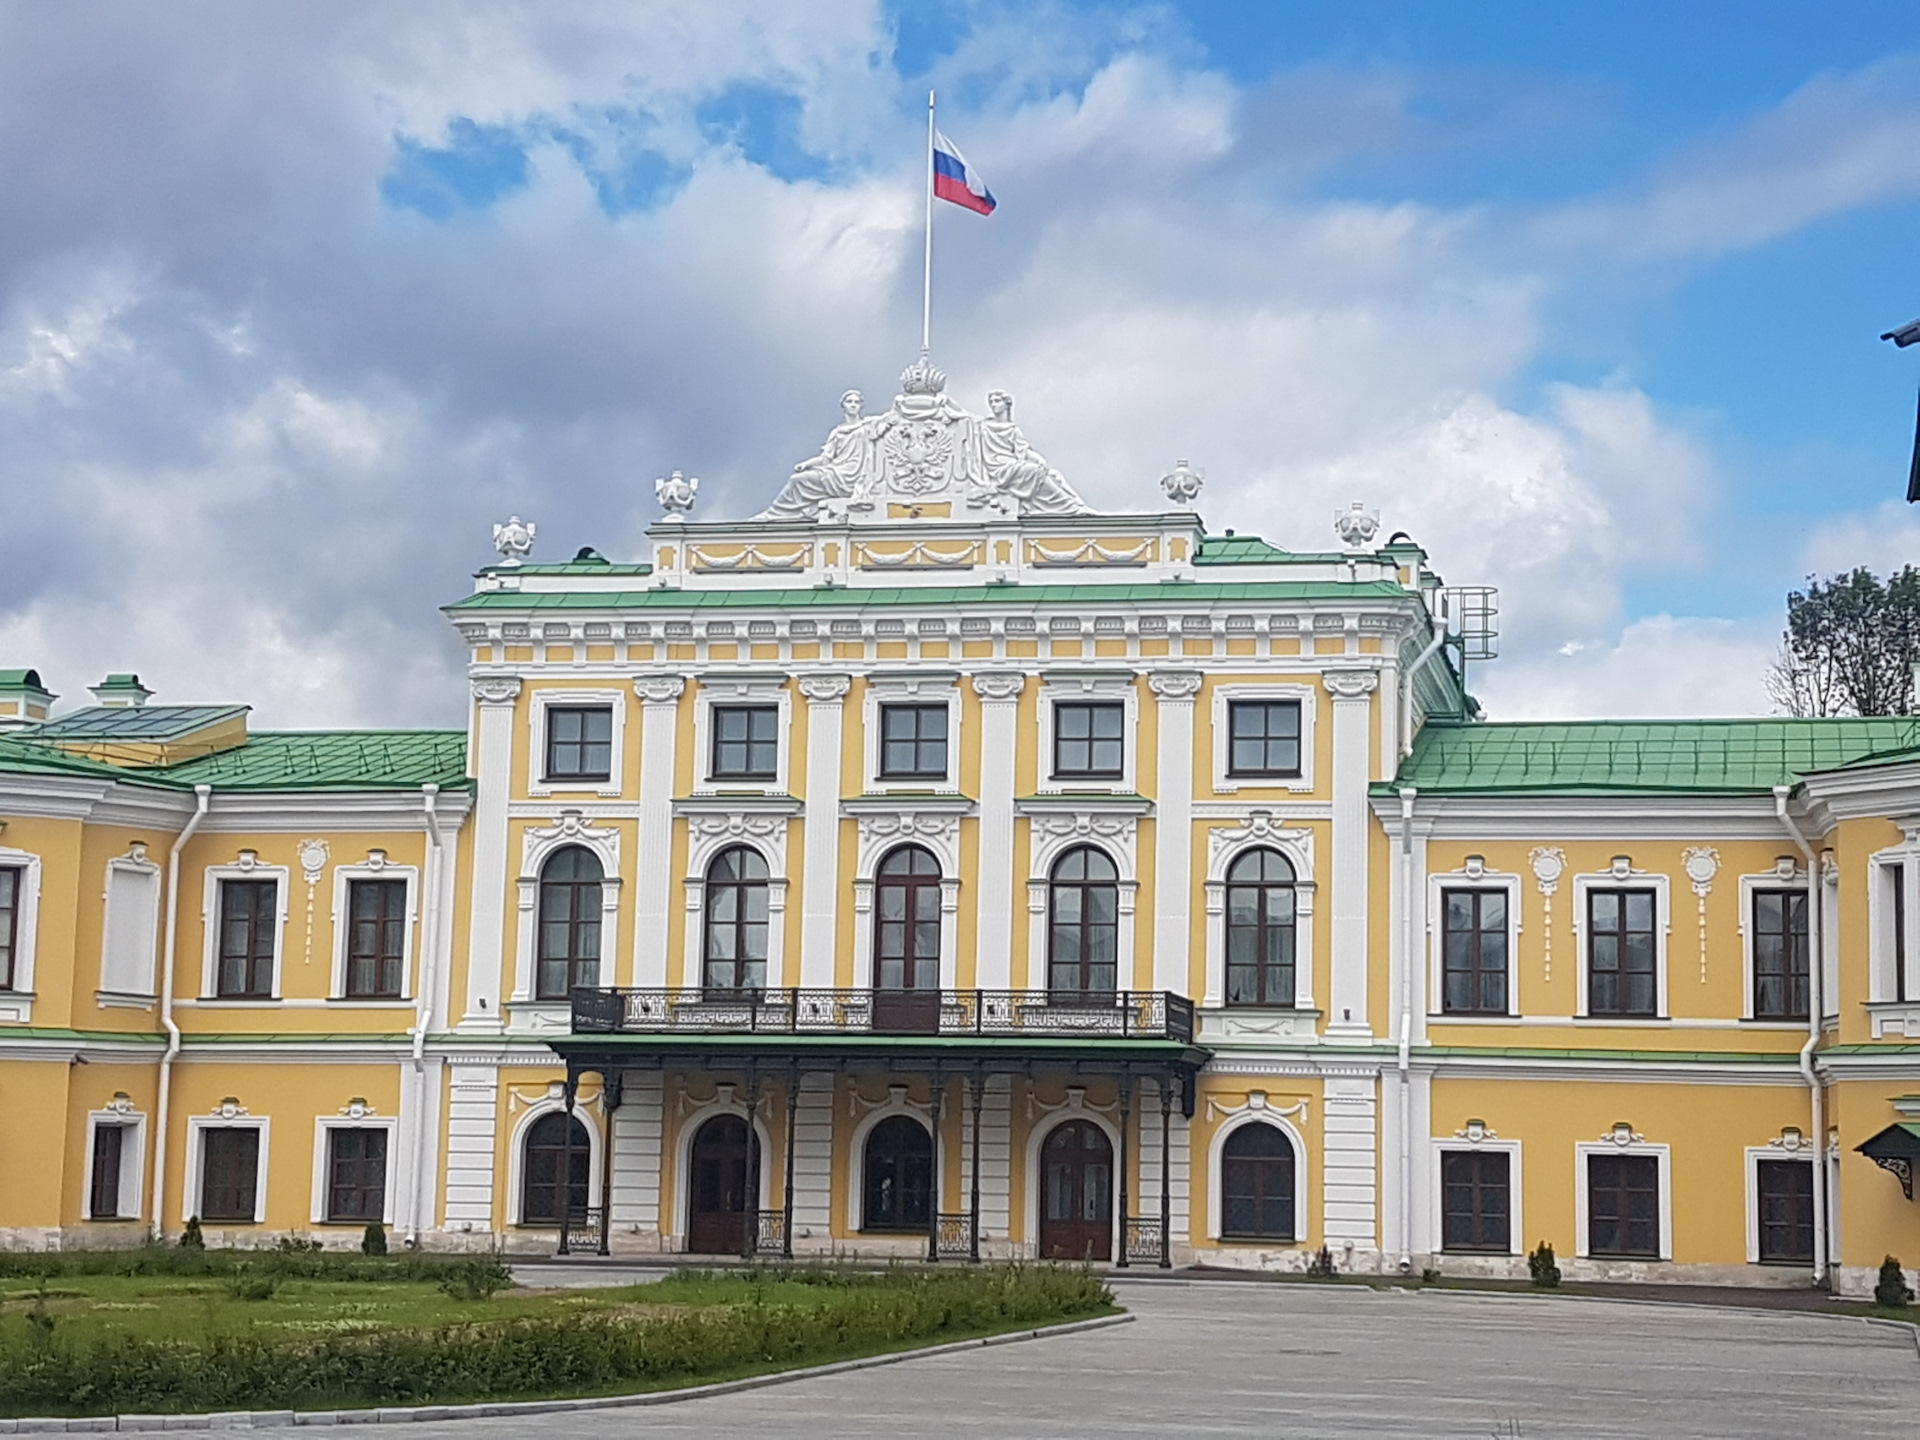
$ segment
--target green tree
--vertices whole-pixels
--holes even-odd
[[[1883,583],[1864,566],[1824,581],[1810,576],[1805,590],[1791,591],[1787,598],[1787,624],[1780,655],[1767,674],[1768,689],[1777,704],[1795,716],[1916,714],[1914,666],[1920,659],[1920,570],[1909,564]]]

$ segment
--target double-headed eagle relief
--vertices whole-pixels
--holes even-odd
[[[757,519],[827,521],[899,518],[889,507],[949,504],[951,517],[1082,514],[1089,508],[1056,471],[1030,446],[1012,418],[1012,397],[998,389],[988,395],[989,416],[982,418],[962,410],[944,393],[945,376],[923,359],[902,374],[902,390],[886,413],[865,416],[861,392],[850,389],[842,398],[843,421],[833,429],[818,454],[796,466],[781,493]]]

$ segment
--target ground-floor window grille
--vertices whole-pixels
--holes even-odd
[[[1511,1249],[1510,1156],[1506,1151],[1449,1151],[1442,1154],[1443,1250],[1454,1251],[1509,1253]]]
[[[249,1127],[209,1127],[202,1132],[202,1168],[199,1215],[202,1220],[250,1223],[256,1218],[260,1129]]]
[[[1660,1252],[1660,1206],[1658,1158],[1645,1155],[1592,1155],[1588,1157],[1589,1227],[1588,1254],[1597,1257],[1659,1258]]]
[[[331,1222],[382,1222],[385,1212],[388,1132],[385,1128],[339,1128],[328,1131],[327,1219]]]
[[[1811,1263],[1814,1257],[1813,1192],[1813,1164],[1808,1160],[1757,1160],[1756,1165],[1756,1202],[1758,1206],[1758,1259],[1763,1263]]]

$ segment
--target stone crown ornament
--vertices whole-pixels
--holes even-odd
[[[1367,510],[1363,501],[1354,501],[1348,510],[1335,512],[1333,527],[1344,546],[1350,550],[1364,550],[1380,529],[1379,514]]]
[[[664,519],[671,522],[683,522],[695,505],[700,483],[698,477],[689,477],[675,469],[668,477],[655,478],[654,487],[657,501],[665,513]]]
[[[518,567],[531,552],[537,532],[537,525],[531,522],[523,522],[518,515],[514,515],[504,524],[496,524],[493,528],[493,545],[502,558],[501,564],[510,567]]]

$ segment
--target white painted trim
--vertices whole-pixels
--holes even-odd
[[[722,1115],[732,1115],[748,1119],[759,1146],[759,1181],[757,1207],[763,1211],[770,1208],[774,1150],[766,1124],[757,1112],[749,1116],[746,1104],[737,1098],[717,1098],[696,1108],[682,1119],[675,1140],[675,1157],[673,1209],[675,1229],[667,1239],[671,1248],[684,1251],[690,1232],[691,1152],[694,1139],[707,1121]]]
[[[939,985],[943,990],[957,987],[959,890],[960,886],[960,823],[969,806],[952,800],[920,806],[904,798],[884,815],[864,810],[855,811],[858,839],[853,887],[854,924],[854,987],[872,986],[876,916],[872,903],[880,864],[895,851],[912,845],[932,855],[941,872],[941,915]]]
[[[1673,1259],[1671,1161],[1670,1146],[1636,1140],[1623,1145],[1611,1139],[1595,1142],[1577,1142],[1575,1148],[1576,1258],[1590,1258],[1590,1188],[1588,1178],[1588,1159],[1593,1156],[1650,1156],[1657,1161],[1659,1208],[1659,1260]],[[1631,1263],[1635,1258],[1650,1259],[1655,1257],[1618,1257],[1622,1263]],[[1617,1257],[1600,1257],[1604,1262]]]
[[[1315,757],[1314,740],[1318,706],[1319,687],[1311,683],[1265,683],[1217,684],[1212,691],[1212,792],[1220,796],[1251,789],[1307,793],[1315,789]],[[1234,776],[1230,774],[1230,704],[1235,701],[1295,701],[1299,711],[1300,774],[1295,777]]]
[[[255,1190],[255,1211],[251,1224],[265,1223],[269,1164],[270,1118],[245,1115],[225,1116],[217,1114],[188,1117],[187,1169],[184,1178],[182,1217],[199,1216],[204,1175],[204,1133],[210,1129],[256,1129],[259,1133]],[[203,1224],[220,1225],[248,1223],[244,1221],[222,1220],[209,1221],[201,1215]]]
[[[620,852],[621,831],[616,825],[598,829],[575,812],[563,811],[551,827],[526,827],[522,833],[522,861],[517,883],[518,918],[516,940],[515,984],[509,1001],[517,1006],[564,1001],[536,1001],[539,879],[543,869],[557,851],[577,845],[596,855],[603,870],[599,984],[617,984],[619,902],[621,893]]]
[[[1739,876],[1737,927],[1741,940],[1743,998],[1741,1012],[1744,1019],[1755,1020],[1755,968],[1753,912],[1756,894],[1760,891],[1808,892],[1807,872],[1796,864],[1784,876],[1780,869]],[[1809,965],[1813,961],[1811,933],[1809,939]],[[1805,1020],[1791,1021],[1795,1025],[1805,1025]],[[1792,857],[1782,856],[1791,866]]]
[[[42,886],[42,860],[38,854],[0,846],[0,866],[21,869],[15,920],[13,974],[10,988],[0,991],[0,1021],[32,1022],[38,913]]]
[[[1746,1239],[1747,1263],[1757,1265],[1763,1263],[1760,1256],[1758,1166],[1761,1160],[1815,1164],[1815,1157],[1811,1140],[1804,1141],[1798,1150],[1789,1150],[1776,1139],[1767,1145],[1745,1147]],[[1764,1262],[1782,1269],[1795,1268],[1795,1262]],[[1805,1265],[1811,1274],[1812,1263],[1810,1259]]]
[[[565,1112],[563,1101],[549,1096],[532,1102],[510,1130],[507,1148],[507,1166],[506,1225],[523,1226],[525,1159],[525,1146],[529,1130],[536,1121],[549,1114]],[[573,1114],[588,1136],[588,1207],[598,1204],[598,1178],[602,1172],[601,1158],[604,1139],[592,1112],[595,1106],[576,1098]],[[531,1228],[556,1230],[558,1226],[541,1223]]]
[[[1668,1019],[1669,943],[1672,927],[1671,878],[1665,874],[1630,868],[1623,873],[1610,870],[1572,876],[1573,913],[1569,922],[1574,939],[1577,970],[1576,1017],[1587,1018],[1589,1009],[1589,938],[1587,933],[1588,893],[1595,889],[1652,890],[1655,896],[1656,1004],[1654,1019]],[[1650,1017],[1605,1016],[1601,1019],[1645,1019]]]
[[[1314,835],[1310,829],[1277,827],[1268,813],[1256,810],[1242,827],[1213,827],[1207,831],[1208,854],[1204,893],[1206,916],[1204,1008],[1225,1007],[1225,879],[1234,862],[1250,850],[1271,849],[1282,855],[1295,871],[1295,1010],[1313,1010],[1315,881],[1314,872]],[[1261,1007],[1233,1007],[1239,1011]]]
[[[411,1001],[415,995],[415,943],[419,923],[420,873],[416,866],[394,864],[370,855],[366,861],[335,865],[333,907],[334,941],[330,997],[346,999],[347,960],[351,928],[350,887],[353,880],[402,880],[405,884],[405,916],[400,1000]],[[394,1003],[396,997],[368,997],[378,1002]]]
[[[1517,874],[1470,867],[1448,872],[1429,872],[1427,876],[1426,915],[1426,939],[1428,955],[1429,1023],[1453,1023],[1461,1019],[1486,1020],[1488,1012],[1473,1012],[1456,1015],[1445,1011],[1444,936],[1445,913],[1444,894],[1450,891],[1504,891],[1506,895],[1507,935],[1507,1017],[1519,1016],[1519,959],[1522,925],[1523,878]]]
[[[929,1106],[912,1101],[905,1085],[890,1087],[889,1098],[860,1119],[850,1134],[846,1227],[849,1234],[864,1233],[864,1176],[866,1144],[874,1129],[881,1121],[897,1116],[905,1115],[917,1121],[939,1147],[939,1137],[934,1133]],[[944,1171],[936,1155],[934,1169],[936,1183]],[[914,1232],[874,1232],[890,1234],[910,1234]],[[937,1195],[934,1208],[939,1208]]]
[[[1060,671],[1043,675],[1038,700],[1039,740],[1037,793],[1044,795],[1081,794],[1137,794],[1138,763],[1139,697],[1133,674],[1104,671],[1078,675]],[[1122,774],[1110,779],[1063,777],[1055,775],[1055,706],[1062,702],[1120,703],[1123,707]]]
[[[697,677],[694,720],[694,796],[715,796],[722,792],[775,795],[789,793],[791,769],[792,694],[783,675],[747,676],[708,674]],[[776,770],[771,781],[735,777],[717,778],[712,773],[712,711],[715,706],[775,706],[778,712]]]
[[[1896,876],[1905,893],[1905,922],[1906,992],[1911,1002],[1920,1001],[1920,829],[1898,844],[1868,856],[1870,961],[1869,997],[1873,1002],[1896,1003],[1900,990],[1894,970],[1896,950],[1893,933],[1893,907],[1888,901],[1889,879]]]
[[[147,1116],[140,1111],[108,1109],[88,1112],[81,1197],[83,1220],[108,1219],[140,1220],[145,1218],[144,1182],[146,1173],[145,1155],[148,1123]],[[123,1132],[118,1192],[118,1211],[114,1217],[96,1217],[90,1212],[93,1187],[95,1133],[100,1127],[119,1127]]]
[[[768,936],[765,987],[782,988],[792,983],[786,976],[787,841],[793,818],[793,803],[782,801],[776,810],[757,809],[754,801],[746,798],[727,811],[708,809],[717,802],[707,801],[699,813],[689,817],[688,870],[682,881],[685,922],[682,977],[679,983],[693,988],[704,986],[706,891],[708,870],[722,853],[737,846],[757,852],[768,868]]]
[[[387,1133],[386,1170],[383,1186],[382,1225],[394,1225],[397,1197],[396,1161],[399,1153],[398,1118],[367,1115],[357,1119],[344,1115],[317,1117],[315,1123],[312,1186],[310,1193],[310,1222],[316,1225],[364,1227],[366,1220],[330,1220],[326,1213],[330,1187],[330,1136],[333,1131],[361,1129],[383,1130]]]
[[[227,880],[249,880],[272,879],[277,882],[278,913],[274,924],[272,970],[269,998],[278,1000],[282,994],[285,931],[289,915],[291,883],[291,867],[244,860],[248,851],[242,851],[242,859],[232,863],[205,867],[203,901],[203,974],[199,998],[209,1000],[227,998],[218,994],[218,942],[221,925],[221,882]]]
[[[99,979],[103,995],[155,998],[162,868],[145,857],[145,845],[136,845],[128,855],[108,859],[102,896],[103,916]],[[138,973],[108,977],[109,960],[120,937],[113,903],[116,877],[125,875],[145,883],[151,888],[144,911],[131,917],[143,928],[135,931],[130,945]],[[110,978],[132,982],[125,984],[108,984]]]
[[[1434,1137],[1430,1140],[1429,1233],[1432,1253],[1466,1256],[1499,1253],[1490,1251],[1446,1251],[1444,1247],[1445,1233],[1443,1156],[1451,1152],[1503,1152],[1509,1156],[1509,1255],[1517,1256],[1527,1253],[1523,1206],[1523,1179],[1522,1142],[1518,1140],[1502,1140],[1490,1134],[1477,1141],[1464,1135]]]
[[[1040,1244],[1040,1219],[1045,1177],[1041,1158],[1046,1139],[1063,1124],[1076,1120],[1091,1121],[1105,1133],[1112,1149],[1113,1161],[1110,1185],[1109,1207],[1113,1230],[1112,1255],[1117,1258],[1123,1241],[1120,1233],[1118,1191],[1124,1181],[1119,1167],[1122,1151],[1119,1128],[1104,1113],[1084,1105],[1075,1106],[1070,1103],[1053,1110],[1039,1123],[1031,1127],[1026,1144],[1025,1167],[1025,1242],[1031,1255],[1038,1256]],[[1137,1168],[1139,1156],[1130,1154],[1127,1159]]]
[[[610,681],[607,688],[583,688],[550,687],[530,690],[527,717],[531,737],[527,762],[527,793],[530,797],[575,796],[619,797],[623,794],[624,738],[629,692]],[[606,781],[551,779],[546,775],[548,710],[555,708],[606,707],[611,715],[609,773]]]
[[[1207,1161],[1209,1203],[1204,1233],[1209,1241],[1219,1243],[1223,1238],[1222,1210],[1224,1203],[1224,1146],[1231,1134],[1250,1125],[1265,1124],[1278,1129],[1288,1140],[1294,1151],[1294,1236],[1289,1241],[1271,1237],[1233,1237],[1225,1242],[1270,1245],[1306,1245],[1308,1236],[1309,1214],[1308,1198],[1314,1183],[1309,1171],[1308,1151],[1303,1133],[1288,1117],[1270,1108],[1249,1108],[1229,1118],[1218,1127],[1209,1143]]]
[[[867,676],[863,699],[864,790],[877,794],[899,791],[958,795],[963,713],[957,673],[935,671],[919,677],[909,673],[877,673]],[[881,710],[884,705],[945,705],[947,713],[946,772],[941,778],[886,778],[881,775]]]

